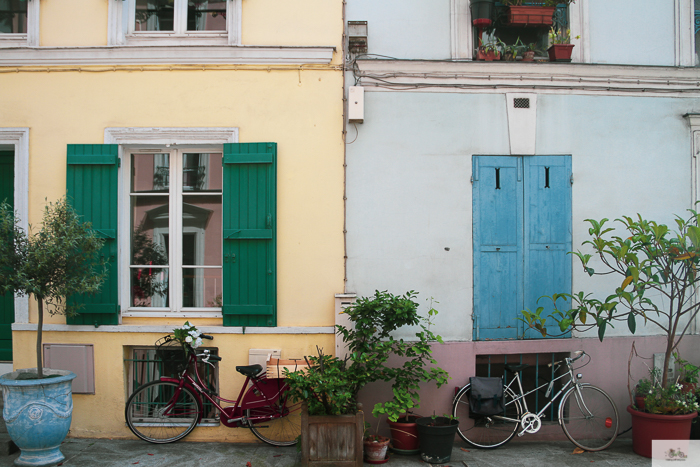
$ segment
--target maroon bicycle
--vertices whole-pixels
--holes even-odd
[[[163,377],[140,387],[131,395],[126,404],[125,415],[127,425],[136,436],[148,442],[160,444],[175,442],[187,436],[201,421],[204,415],[203,400],[209,401],[218,412],[221,423],[230,428],[249,428],[255,436],[264,442],[276,446],[291,446],[296,444],[301,430],[301,402],[288,400],[288,387],[283,378],[267,378],[261,365],[236,366],[236,370],[246,377],[237,399],[233,401],[220,397],[202,381],[197,366],[197,361],[213,366],[212,361],[222,361],[221,357],[211,354],[207,349],[198,354],[191,346],[181,344],[172,334],[156,341],[156,355],[165,362],[176,365],[178,377]],[[212,336],[201,334],[200,338],[212,340]],[[234,405],[221,406],[221,402]]]

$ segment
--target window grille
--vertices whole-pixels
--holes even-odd
[[[156,357],[156,347],[132,347],[129,351],[130,358],[125,359],[125,364],[127,371],[127,399],[141,386],[152,381],[156,381],[161,377],[178,377],[175,363],[165,363]],[[218,362],[211,362],[214,367],[202,362],[198,362],[198,370],[203,382],[211,392],[218,395],[219,388],[218,367]],[[207,400],[203,398],[203,416],[202,423],[219,423],[219,416],[217,408]],[[218,355],[218,348],[207,348],[212,355]]]
[[[512,380],[513,374],[505,371],[505,364],[528,364],[531,366],[520,372],[524,392],[526,393],[560,375],[567,370],[561,367],[555,372],[553,368],[546,366],[550,363],[561,360],[570,355],[567,353],[542,353],[538,354],[483,355],[476,355],[476,376],[489,377],[496,377],[503,376],[505,382]],[[527,396],[526,399],[530,412],[538,413],[550,399],[545,396],[547,386]],[[559,399],[543,414],[543,423],[558,422],[558,415]],[[558,392],[567,378],[562,378],[554,384],[550,397]],[[517,387],[513,390],[518,393]]]

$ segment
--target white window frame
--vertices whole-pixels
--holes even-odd
[[[174,313],[178,316],[189,313],[203,314],[207,316],[221,315],[221,307],[190,307],[184,309],[182,276],[183,266],[181,253],[183,249],[182,233],[194,234],[199,240],[203,240],[204,234],[203,229],[191,226],[187,227],[182,225],[185,217],[184,206],[181,202],[183,195],[189,196],[194,194],[183,189],[183,156],[187,153],[219,153],[223,155],[222,145],[200,146],[184,145],[186,146],[125,148],[122,164],[124,174],[131,174],[131,154],[147,154],[168,155],[169,179],[169,192],[141,194],[137,193],[133,195],[168,197],[168,226],[154,226],[154,240],[160,245],[164,245],[163,238],[168,238],[170,257],[168,263],[164,269],[168,271],[168,293],[170,306],[132,307],[130,282],[132,270],[136,267],[131,265],[130,250],[131,252],[131,231],[134,226],[124,223],[120,226],[120,237],[123,243],[123,249],[127,254],[122,268],[124,283],[130,285],[123,288],[122,303],[128,303],[126,310],[140,315],[144,312]],[[125,196],[124,201],[125,210],[131,212],[131,176],[125,176],[122,180]],[[200,265],[195,268],[201,273],[201,269],[222,269],[223,263],[219,266]],[[199,241],[199,256],[203,256],[203,241]],[[156,296],[153,301],[157,302]]]
[[[451,0],[451,53],[453,59],[473,59],[473,45],[472,23],[469,5],[470,0]],[[568,5],[569,11],[569,22],[571,33],[571,43],[575,45],[572,52],[572,62],[585,63],[590,63],[589,29],[588,22],[588,1],[580,0]],[[688,0],[675,0],[679,1],[690,1]]]
[[[130,205],[126,202],[129,198],[130,182],[130,153],[135,150],[161,149],[165,152],[172,148],[189,150],[193,148],[205,149],[211,151],[215,148],[220,152],[224,143],[238,143],[238,128],[157,128],[123,127],[123,128],[105,128],[104,144],[119,144],[119,156],[122,163],[119,173],[118,195],[119,203],[118,213],[119,217],[119,298],[122,305],[121,317],[162,317],[195,318],[201,317],[222,318],[222,311],[198,311],[192,308],[185,311],[172,311],[165,308],[158,312],[150,308],[132,309],[128,306],[131,302],[130,285],[130,250],[131,226]],[[172,297],[175,292],[171,286],[169,292]]]
[[[39,20],[40,0],[27,0],[27,33],[17,34],[13,34],[9,33],[5,34],[0,34],[0,48],[9,47],[39,46]]]
[[[175,31],[148,31],[138,32],[134,31],[135,11],[135,0],[109,0],[108,15],[109,19],[108,30],[108,45],[128,45],[161,46],[194,45],[239,45],[241,41],[241,0],[227,0],[226,31],[186,31],[187,0],[176,0]]]
[[[0,128],[0,146],[9,146],[13,148],[15,160],[14,163],[14,175],[15,179],[14,190],[14,209],[18,213],[20,220],[19,225],[23,230],[28,231],[29,223],[28,224],[29,208],[28,198],[29,192],[29,128]],[[15,323],[29,323],[29,300],[27,295],[23,296],[15,295],[14,305]]]

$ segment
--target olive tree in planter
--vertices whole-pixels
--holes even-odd
[[[287,378],[293,397],[307,401],[309,420],[314,416],[353,415],[357,413],[357,397],[360,390],[368,383],[379,381],[391,382],[394,397],[391,401],[376,404],[373,411],[374,416],[386,414],[392,421],[419,404],[419,383],[433,381],[439,386],[447,382],[448,374],[442,369],[430,366],[437,363],[432,356],[431,343],[443,341],[430,330],[431,319],[438,313],[431,305],[427,318],[419,316],[415,292],[410,291],[401,296],[376,291],[374,296],[361,298],[345,311],[351,323],[349,327],[336,325],[337,332],[346,344],[350,353],[345,359],[324,355],[319,349],[319,357],[308,357],[310,366],[308,372],[288,373]],[[404,326],[418,326],[415,340],[408,342],[394,337],[392,333]],[[302,419],[302,460],[307,459],[310,446],[314,441]],[[397,357],[402,363],[394,367],[389,361],[392,356]],[[326,436],[325,439],[336,439],[336,436]],[[361,466],[361,442],[359,460]],[[344,444],[352,444],[343,439]],[[359,434],[364,428],[360,425]],[[310,460],[307,465],[314,465]]]
[[[607,329],[620,322],[624,323],[633,334],[639,323],[656,325],[666,336],[665,355],[660,389],[671,390],[677,381],[668,381],[669,361],[698,314],[700,303],[695,296],[695,289],[700,283],[700,237],[699,214],[691,209],[688,219],[676,217],[677,231],[647,219],[626,217],[617,220],[623,227],[625,233],[614,235],[615,229],[606,226],[608,219],[597,221],[588,219],[591,239],[583,243],[592,247],[593,254],[578,252],[574,253],[590,276],[607,274],[615,288],[604,300],[583,292],[575,294],[556,294],[550,297],[555,306],[551,317],[559,323],[561,331],[597,329],[599,340],[603,340]],[[653,421],[649,427],[661,428],[661,432],[653,435],[653,439],[671,439],[688,438],[691,420],[696,416],[696,406],[692,405],[671,415],[661,416],[688,420],[681,432],[676,432],[660,421]],[[628,411],[633,415],[633,436],[635,440],[635,452],[651,457],[651,437],[646,436],[646,441],[636,441],[648,433],[636,420],[646,414],[629,406]],[[546,336],[546,316],[542,318],[543,306],[532,312],[523,310],[523,321]],[[604,268],[597,272],[592,266],[592,257],[597,257]]]
[[[0,381],[5,399],[5,407],[3,413],[9,434],[23,453],[16,461],[16,465],[47,465],[58,462],[64,458],[59,448],[70,427],[72,408],[71,382],[76,375],[69,371],[45,369],[42,363],[42,331],[45,309],[51,314],[74,314],[78,311],[66,301],[73,294],[95,293],[105,279],[104,261],[97,257],[103,242],[91,229],[89,223],[84,223],[64,198],[46,206],[40,228],[33,233],[31,226],[28,233],[19,227],[18,219],[8,204],[0,204],[0,293],[34,296],[38,305],[38,320],[36,350],[37,368],[20,370],[1,376]]]

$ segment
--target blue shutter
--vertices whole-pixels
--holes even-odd
[[[571,156],[473,156],[473,234],[474,256],[474,340],[542,337],[539,333],[524,330],[522,322],[517,319],[524,308],[534,309],[538,306],[537,299],[542,296],[571,291],[571,257],[567,254],[571,249]],[[547,314],[552,308],[542,301]],[[558,334],[555,327],[550,332]]]
[[[571,211],[571,156],[536,156],[524,158],[526,179],[525,190],[525,229],[524,284],[525,298],[524,307],[533,310],[540,306],[545,306],[542,316],[548,316],[553,310],[552,302],[545,299],[537,302],[540,297],[565,292],[570,294],[572,278],[571,257],[568,253],[572,250]],[[548,328],[548,334],[561,334],[557,324],[551,321],[552,326]],[[528,338],[542,337],[537,331],[528,330],[524,336]],[[565,306],[562,299],[558,304]]]
[[[473,204],[474,286],[475,340],[492,339],[514,339],[518,337],[518,322],[515,315],[523,301],[522,296],[522,167],[520,158],[504,156],[473,156]]]
[[[68,146],[67,165],[67,199],[84,220],[92,223],[92,228],[106,241],[100,254],[108,260],[108,276],[98,292],[92,295],[82,295],[70,297],[71,303],[78,303],[83,305],[79,315],[67,318],[67,324],[102,325],[119,325],[118,307],[117,226],[117,201],[118,145],[94,145],[72,144]]]

